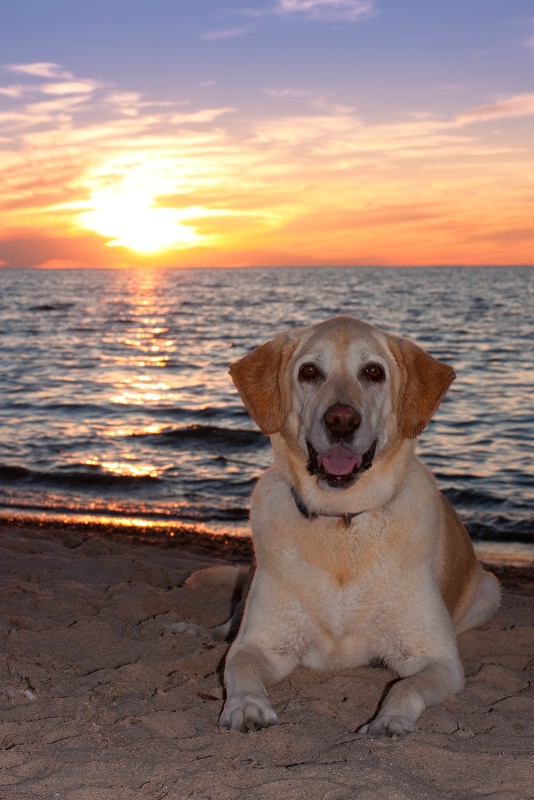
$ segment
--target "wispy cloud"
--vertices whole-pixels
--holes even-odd
[[[183,113],[173,114],[170,118],[171,124],[178,125],[186,125],[204,123],[211,123],[220,116],[234,112],[236,110],[230,107],[226,108],[204,109],[187,113]]]
[[[270,88],[266,88],[262,90],[264,94],[277,99],[284,99],[288,98],[292,99],[299,98],[310,98],[315,96],[315,94],[308,90],[303,90],[291,88],[278,89]]]
[[[277,0],[276,9],[278,13],[293,15],[299,15],[321,20],[335,20],[358,21],[371,15],[374,11],[374,0]]]
[[[207,41],[215,41],[239,37],[245,34],[247,31],[247,27],[236,27],[236,28],[216,30],[201,34],[201,38]]]
[[[13,98],[18,98],[22,96],[25,91],[25,87],[20,85],[12,85],[4,87],[0,87],[0,96],[3,96]]]
[[[13,72],[20,73],[45,78],[54,78],[70,80],[74,77],[72,73],[63,70],[61,66],[52,62],[36,62],[38,63],[20,64],[15,64],[7,65],[7,69]]]
[[[303,108],[312,109],[314,114],[320,111],[332,116],[337,116],[347,114],[354,114],[354,108],[334,103],[327,93],[319,93],[315,91],[287,87],[285,88],[265,88],[261,90],[263,94],[276,100],[284,102],[290,101],[294,111],[299,103]]]
[[[53,95],[89,94],[95,91],[102,85],[93,80],[73,80],[71,81],[64,81],[44,84],[41,88],[41,90],[44,94]]]
[[[534,93],[524,93],[499,99],[492,103],[476,107],[467,111],[460,115],[459,120],[462,123],[466,123],[479,122],[503,118],[512,118],[534,115]]]

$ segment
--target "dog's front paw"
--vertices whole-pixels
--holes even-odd
[[[367,733],[372,736],[401,736],[413,732],[417,730],[416,724],[406,717],[401,716],[387,715],[382,716],[378,715],[374,720],[358,729],[358,732]]]
[[[219,720],[220,727],[244,732],[278,724],[280,721],[267,698],[259,694],[246,694],[227,700]]]

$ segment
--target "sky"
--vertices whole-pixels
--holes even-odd
[[[534,4],[529,0],[57,0],[2,0],[0,8],[0,267],[48,267],[354,265],[534,264]]]

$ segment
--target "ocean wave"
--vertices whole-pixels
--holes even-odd
[[[486,491],[469,488],[447,488],[442,491],[454,506],[466,506],[472,508],[478,507],[483,509],[496,508],[500,508],[507,505],[507,498],[496,496]]]
[[[225,428],[212,425],[204,425],[195,424],[178,428],[166,428],[156,433],[133,433],[132,437],[143,439],[166,446],[175,447],[179,445],[193,445],[210,448],[214,446],[223,447],[229,450],[255,448],[268,445],[270,440],[258,431],[250,430]]]
[[[534,544],[534,518],[525,518],[519,519],[511,518],[505,515],[493,515],[486,520],[476,520],[466,521],[466,527],[471,538],[476,541],[492,541],[507,542],[514,541],[526,544]]]
[[[90,489],[95,490],[120,488],[124,489],[142,485],[161,483],[161,479],[155,476],[147,475],[134,476],[117,474],[101,470],[98,466],[82,467],[73,470],[49,471],[38,471],[15,465],[0,465],[0,485],[19,484],[30,484],[44,487]]]
[[[34,312],[64,311],[70,310],[75,307],[76,304],[73,302],[55,302],[53,303],[44,303],[30,306],[27,311]]]

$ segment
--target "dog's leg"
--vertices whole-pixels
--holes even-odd
[[[166,628],[174,633],[183,633],[195,636],[205,636],[215,641],[228,641],[235,637],[238,630],[243,610],[238,607],[232,616],[225,622],[220,625],[211,628],[193,623],[183,622],[171,623],[167,625]]]
[[[470,606],[462,617],[455,624],[456,633],[459,634],[471,629],[481,626],[491,619],[499,607],[501,600],[501,594],[500,585],[498,579],[491,573],[484,570],[477,593]]]
[[[253,643],[240,644],[236,642],[229,652],[225,672],[225,683],[227,698],[219,723],[221,727],[242,731],[279,724],[279,720],[269,700],[266,687],[279,682],[289,675],[296,667],[298,659],[296,654],[264,649]]]
[[[184,622],[170,623],[167,628],[176,633],[184,633],[196,636],[206,636],[216,641],[229,641],[234,639],[238,632],[243,615],[250,582],[247,582],[242,595],[231,616],[227,621],[217,626],[210,628],[193,623]]]
[[[229,641],[234,639],[238,633],[251,584],[255,573],[256,566],[254,561],[248,569],[246,581],[242,584],[238,577],[243,574],[242,570],[234,570],[235,576],[234,592],[238,595],[239,599],[231,615],[227,621],[215,627],[206,627],[195,623],[183,622],[171,623],[166,626],[168,630],[177,633],[183,633],[196,636],[206,636],[216,641]],[[198,581],[198,577],[208,572],[213,573],[213,567],[193,573],[189,580],[195,588],[203,583]],[[193,576],[197,578],[194,582],[190,581]]]
[[[416,730],[416,722],[426,707],[438,704],[444,701],[448,695],[456,693],[462,689],[465,681],[463,669],[459,657],[444,661],[431,661],[421,670],[421,659],[411,659],[394,667],[402,678],[393,685],[386,697],[375,719],[358,730],[373,735],[401,735]]]

